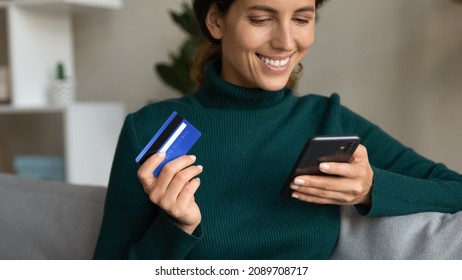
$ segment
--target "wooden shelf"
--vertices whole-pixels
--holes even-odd
[[[66,107],[50,106],[22,106],[4,105],[0,105],[0,115],[12,114],[16,114],[37,113],[59,113],[64,111]]]

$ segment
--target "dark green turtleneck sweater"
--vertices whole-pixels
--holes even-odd
[[[103,222],[94,258],[113,259],[127,258],[170,259],[328,259],[335,246],[339,233],[339,206],[304,203],[290,198],[283,198],[278,194],[307,138],[315,135],[352,133],[359,134],[368,150],[370,162],[374,170],[374,180],[371,209],[357,208],[365,215],[396,215],[427,211],[455,212],[462,209],[462,177],[444,166],[427,160],[399,143],[374,125],[340,105],[338,94],[329,98],[313,95],[295,97],[289,89],[272,92],[237,87],[222,80],[218,75],[219,65],[215,62],[206,69],[206,86],[184,98],[167,100],[147,106],[135,113],[128,115],[119,138],[108,189]],[[197,156],[197,164],[204,165],[204,171],[200,176],[202,184],[195,195],[202,214],[202,222],[193,235],[189,235],[176,226],[169,217],[148,199],[136,175],[138,167],[134,159],[173,111],[177,111],[201,131],[203,135],[189,153]]]

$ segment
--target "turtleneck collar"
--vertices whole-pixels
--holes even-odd
[[[234,85],[222,79],[220,75],[221,67],[221,61],[217,59],[208,64],[205,71],[205,85],[197,91],[197,97],[200,101],[202,103],[208,107],[223,109],[253,109],[270,107],[278,103],[288,96],[292,95],[292,91],[290,89],[286,88],[276,91],[268,91],[256,88],[254,89],[246,88]]]

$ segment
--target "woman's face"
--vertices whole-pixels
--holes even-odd
[[[217,14],[216,20],[217,24],[212,35],[217,39],[221,39],[222,49],[222,70],[221,75],[224,80],[236,85],[249,88],[261,88],[265,90],[278,90],[283,88],[287,83],[293,69],[302,59],[314,41],[315,21],[315,0],[235,0],[228,11],[224,16]]]

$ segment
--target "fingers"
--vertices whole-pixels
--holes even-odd
[[[201,173],[203,169],[202,166],[190,166],[184,169],[179,172],[174,176],[166,189],[163,189],[160,187],[153,190],[153,196],[164,196],[163,200],[180,203],[180,199],[183,202],[190,199],[194,194],[196,189],[194,188],[195,186],[199,187],[200,181],[198,178],[194,179],[193,178]]]
[[[330,192],[326,191],[314,193],[312,195],[309,191],[305,193],[299,192],[293,192],[292,197],[298,200],[311,203],[318,204],[346,205],[356,205],[360,204],[370,206],[371,202],[370,195],[364,195],[358,196],[346,195],[342,193],[336,192]]]
[[[167,213],[173,217],[173,218],[180,219],[189,213],[188,209],[194,201],[194,195],[200,185],[200,178],[195,178],[180,187],[175,191],[170,191],[166,192],[163,196],[159,195],[154,189],[149,195],[151,201],[152,201]]]
[[[362,176],[357,174],[361,172],[364,165],[368,165],[368,157],[366,148],[362,145],[359,145],[357,149],[353,155],[351,160],[349,163],[329,162],[324,162],[319,165],[319,168],[321,172],[331,175],[335,175],[345,177],[351,177]]]
[[[354,204],[357,198],[361,196],[363,192],[363,189],[359,187],[351,180],[342,178],[327,176],[309,176],[304,178],[303,185],[299,180],[298,184],[292,184],[291,187],[293,191],[293,197],[302,201],[320,204],[336,204],[340,205],[347,204]]]
[[[159,155],[153,155],[138,169],[138,175],[143,185],[144,190],[148,195],[150,200],[168,214],[180,228],[191,234],[201,221],[201,215],[200,210],[195,200],[194,195],[200,185],[200,178],[193,178],[200,174],[203,170],[202,166],[197,166],[193,165],[196,160],[196,156],[182,156],[165,164],[157,178],[153,174],[153,170],[160,165],[165,156]]]
[[[165,158],[166,154],[162,152],[161,153],[157,153],[147,159],[139,168],[137,172],[137,175],[141,182],[146,193],[147,192],[148,193],[156,178],[153,175],[153,170],[155,170],[162,162]]]
[[[142,164],[138,170],[137,174],[143,186],[144,191],[149,194],[153,191],[155,186],[156,194],[163,196],[174,177],[178,174],[176,182],[182,181],[183,185],[192,178],[197,175],[202,171],[202,167],[197,167],[192,170],[186,168],[195,162],[196,158],[195,156],[182,156],[164,165],[158,179],[153,175],[153,171],[160,165],[165,158],[165,153],[157,153],[147,159],[145,163]]]
[[[326,193],[321,195],[326,195],[324,196],[313,195],[302,193],[293,193],[293,198],[295,198],[301,201],[308,202],[316,204],[329,204],[340,205],[347,204],[350,202],[344,198],[345,197],[340,196],[336,193],[329,194],[326,192]]]
[[[320,163],[319,168],[326,176],[300,176],[296,178],[291,186],[293,193],[293,197],[303,201],[322,204],[335,204],[342,205],[346,204],[351,205],[360,203],[370,205],[370,196],[373,179],[373,171],[368,160],[367,150],[364,146],[360,145],[353,155],[351,162],[347,163],[330,162]],[[327,176],[328,175],[336,175],[334,176]]]
[[[372,185],[364,184],[361,178],[350,178],[327,176],[299,176],[290,187],[293,190],[292,197],[304,201],[313,203],[324,204],[349,205],[361,204],[370,205],[371,198],[370,196]]]
[[[203,169],[202,166],[193,166],[192,164],[196,161],[196,157],[191,155],[183,156],[171,161],[163,166],[162,170],[157,178],[153,176],[152,171],[162,162],[161,159],[166,156],[158,155],[153,155],[140,167],[139,174],[141,181],[142,179],[144,191],[149,195],[150,200],[164,209],[172,208],[177,203],[177,199],[183,191],[186,193],[182,195],[182,200],[184,201],[191,198],[194,194],[195,190],[191,192],[191,190],[197,183],[192,184],[193,187],[188,186],[193,178],[201,173]],[[145,170],[149,170],[149,175],[146,175],[147,171]]]
[[[362,189],[357,187],[354,180],[347,178],[342,177],[324,176],[299,176],[294,182],[291,186],[291,190],[302,191],[308,193],[315,194],[319,194],[319,196],[326,196],[324,192],[333,192],[344,193],[354,195],[359,195],[362,191]]]
[[[187,205],[191,202],[194,201],[194,195],[200,185],[200,180],[199,178],[195,178],[185,185],[183,191],[178,195],[177,200],[179,205]]]

